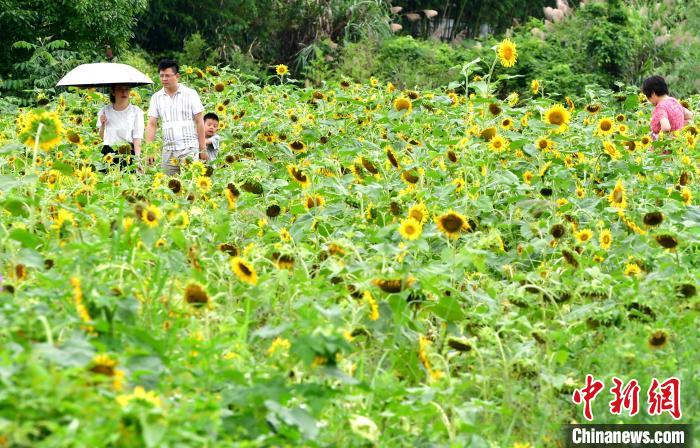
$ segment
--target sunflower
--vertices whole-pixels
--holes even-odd
[[[601,232],[599,236],[599,241],[600,247],[604,249],[605,250],[609,250],[612,244],[612,235],[610,231],[606,229],[602,231]]]
[[[325,199],[321,196],[317,195],[313,195],[311,196],[307,196],[305,202],[305,206],[308,210],[309,209],[316,207],[322,207],[325,203]]]
[[[284,76],[288,74],[288,70],[289,71],[287,66],[283,64],[277,64],[275,68],[276,73],[280,76]]]
[[[541,137],[539,138],[538,138],[535,144],[535,145],[539,150],[544,151],[552,148],[553,146],[553,142],[549,140],[545,137]]]
[[[502,111],[501,106],[497,103],[490,103],[488,107],[489,112],[494,116],[499,116]]]
[[[526,184],[530,185],[533,177],[533,173],[532,172],[528,170],[523,173],[523,180]]]
[[[499,44],[497,49],[498,57],[502,66],[507,67],[513,67],[517,61],[517,49],[515,43],[510,40],[506,38]]]
[[[575,105],[573,101],[569,96],[565,97],[565,101],[566,101],[569,112],[573,112],[575,109]]]
[[[230,264],[231,268],[235,274],[239,277],[239,279],[252,285],[255,285],[257,282],[257,274],[253,266],[241,258],[239,257],[235,257],[230,260]]]
[[[145,222],[148,227],[152,228],[157,227],[159,222],[162,217],[162,213],[157,206],[151,204],[144,208],[141,214],[141,219]]]
[[[692,203],[693,197],[691,190],[686,186],[684,186],[681,190],[681,196],[685,205],[689,207]]]
[[[399,168],[400,166],[396,155],[392,149],[391,147],[387,146],[385,149],[387,158],[391,164],[394,168]]]
[[[389,293],[396,293],[400,292],[406,288],[410,288],[413,284],[415,280],[412,276],[408,276],[408,278],[404,279],[400,278],[382,279],[375,279],[371,282],[383,291]]]
[[[202,176],[197,179],[196,183],[199,189],[202,193],[206,193],[210,191],[212,186],[212,182],[210,178],[206,176]]]
[[[206,292],[201,285],[195,283],[191,283],[186,286],[184,294],[184,298],[185,302],[193,306],[197,307],[202,306],[208,304],[210,299]]]
[[[539,92],[540,88],[540,84],[539,80],[535,79],[534,78],[531,82],[530,87],[533,95],[535,95]]]
[[[393,106],[396,111],[401,111],[406,110],[409,114],[412,110],[412,102],[409,98],[405,97],[399,97],[399,98],[394,99]]]
[[[661,224],[664,220],[664,216],[662,212],[650,212],[645,214],[643,218],[644,224],[648,226],[657,226]]]
[[[410,170],[406,170],[402,172],[401,176],[403,180],[407,183],[411,185],[414,185],[420,181],[420,175],[416,170],[412,169]]]
[[[622,180],[618,180],[613,190],[608,197],[608,200],[611,206],[619,210],[623,210],[627,207],[626,192]]]
[[[181,182],[177,179],[173,178],[169,180],[167,185],[170,190],[174,193],[177,194],[181,192],[182,190],[182,186]]]
[[[636,150],[636,146],[637,146],[636,142],[632,140],[628,140],[623,142],[623,146],[630,152],[634,152]]]
[[[590,104],[586,106],[585,109],[588,113],[592,115],[597,113],[601,110],[601,106],[598,104]]]
[[[647,146],[652,142],[651,138],[648,136],[643,136],[640,141],[641,145],[646,147]]]
[[[399,232],[402,238],[409,240],[415,240],[421,236],[422,230],[422,225],[415,219],[410,217],[401,221],[401,224],[399,228]]]
[[[661,349],[667,344],[668,340],[668,333],[663,330],[657,330],[650,334],[648,340],[648,344],[651,349]]]
[[[72,143],[77,144],[81,144],[82,142],[81,136],[76,132],[73,130],[71,130],[66,133],[66,139]]]
[[[296,153],[300,153],[304,152],[308,149],[307,148],[306,144],[302,141],[298,140],[294,140],[288,144],[288,146],[292,151]]]
[[[310,181],[308,176],[296,165],[291,164],[287,166],[287,170],[289,174],[294,180],[300,184],[302,188],[306,188],[310,185]]]
[[[513,121],[510,117],[505,117],[501,122],[500,127],[505,130],[509,130],[513,129],[514,126]]]
[[[227,110],[225,105],[221,103],[218,103],[215,108],[215,109],[218,114],[225,115]]]
[[[559,239],[560,238],[566,234],[566,228],[564,225],[560,224],[554,224],[550,229],[550,233],[555,239]]]
[[[451,239],[458,238],[461,232],[469,230],[470,226],[465,217],[457,212],[449,211],[448,212],[437,217],[435,221],[438,229]]]
[[[118,364],[116,360],[112,359],[109,355],[105,354],[98,354],[92,359],[91,366],[89,369],[93,373],[111,377],[115,375],[115,368]]]
[[[588,242],[593,237],[593,233],[591,230],[587,229],[583,229],[576,232],[575,236],[578,242],[583,243]]]
[[[550,108],[545,112],[544,119],[547,123],[563,128],[569,122],[571,115],[569,111],[560,104],[556,104]]]
[[[428,220],[429,214],[426,206],[422,202],[414,205],[409,209],[408,216],[412,218],[422,225]]]
[[[279,269],[293,270],[294,265],[295,261],[294,256],[286,254],[281,254],[276,252],[271,255],[276,264]]]
[[[586,193],[584,189],[580,186],[577,186],[575,191],[577,198],[582,199],[584,198]]]
[[[599,120],[597,128],[597,135],[611,135],[614,131],[613,120],[608,117],[604,117]]]
[[[665,234],[660,234],[655,236],[656,242],[661,246],[666,249],[675,249],[678,244],[678,240],[673,235]]]
[[[508,149],[510,143],[507,139],[500,135],[495,135],[491,140],[489,145],[492,150],[496,152],[500,152]]]
[[[604,143],[603,141],[604,152],[610,156],[613,160],[618,160],[621,156],[621,155],[616,146],[612,141],[605,141]]]
[[[31,111],[23,115],[20,120],[21,124],[19,139],[26,145],[30,147],[35,146],[37,134],[39,133],[39,148],[46,151],[52,149],[60,143],[63,137],[63,125],[57,113],[41,110],[37,111]],[[41,132],[38,131],[41,126]]]
[[[639,276],[641,273],[641,269],[638,264],[634,263],[627,263],[624,270],[624,275],[629,276]]]
[[[215,84],[214,89],[217,92],[221,92],[224,90],[225,86],[224,84],[219,82],[220,83]]]

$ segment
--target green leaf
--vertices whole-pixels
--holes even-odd
[[[11,231],[9,235],[10,238],[21,243],[23,247],[34,249],[41,243],[41,240],[35,235],[24,229],[15,228]]]
[[[434,314],[446,321],[453,322],[461,320],[465,318],[465,313],[463,312],[459,303],[453,296],[443,296],[438,302],[430,308]]]

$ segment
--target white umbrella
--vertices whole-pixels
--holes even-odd
[[[135,68],[129,65],[117,63],[92,63],[80,65],[70,71],[58,82],[57,87],[65,87],[69,86],[84,87],[108,87],[114,85],[123,85],[136,86],[153,84],[153,81],[147,76]]]

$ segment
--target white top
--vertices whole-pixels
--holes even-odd
[[[209,138],[210,142],[207,145],[207,150],[209,162],[215,160],[219,152],[220,146],[220,135],[216,134]]]
[[[119,111],[115,110],[112,104],[102,107],[98,114],[97,128],[101,128],[101,118],[104,114],[107,119],[105,126],[103,141],[104,145],[110,146],[122,143],[133,143],[133,139],[143,139],[144,135],[144,113],[139,107],[129,104],[126,109]]]
[[[196,127],[194,120],[195,115],[204,111],[199,95],[195,90],[180,84],[176,93],[171,97],[162,88],[151,97],[148,112],[148,117],[157,118],[162,122],[163,149],[180,151],[185,150],[199,150],[199,142]]]

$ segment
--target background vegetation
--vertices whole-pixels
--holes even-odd
[[[440,0],[391,2],[383,0],[203,0],[194,4],[180,0],[87,0],[49,3],[25,0],[0,0],[0,25],[4,31],[0,39],[0,89],[10,95],[34,100],[41,91],[49,91],[59,77],[77,63],[115,58],[138,66],[151,67],[161,56],[176,57],[184,64],[195,66],[228,65],[261,80],[277,62],[289,65],[296,78],[318,85],[325,81],[349,78],[362,82],[372,75],[400,86],[434,88],[459,79],[457,66],[487,54],[504,32],[512,37],[521,51],[516,73],[502,84],[503,92],[514,89],[523,94],[535,77],[554,92],[582,95],[588,83],[615,88],[616,82],[638,85],[644,77],[657,72],[667,77],[676,95],[683,96],[697,91],[700,81],[700,69],[695,62],[700,58],[700,0],[655,2],[647,0],[571,2],[570,7],[553,1],[528,1],[520,0],[444,2]]]

